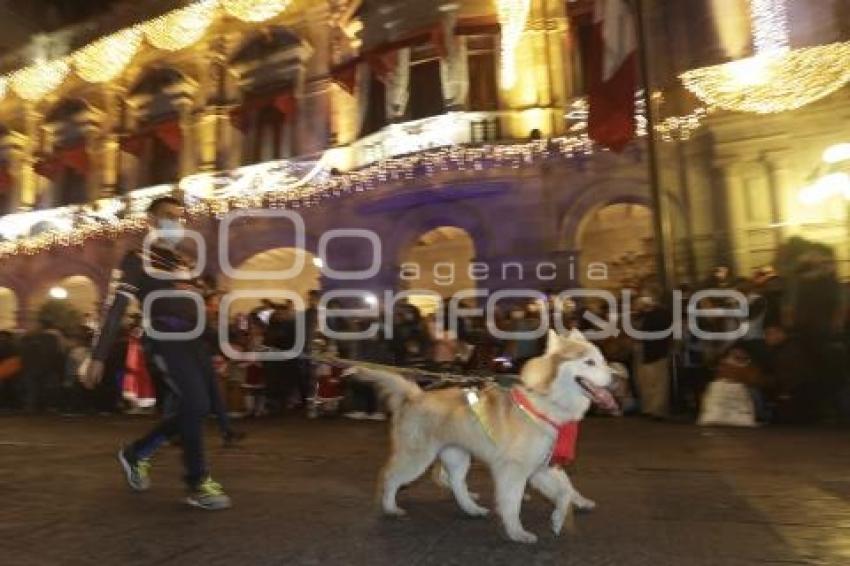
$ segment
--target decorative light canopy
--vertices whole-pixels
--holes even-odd
[[[499,23],[501,27],[501,51],[500,86],[504,89],[511,89],[517,82],[517,72],[516,51],[527,23],[530,7],[530,0],[494,0],[496,6]]]
[[[836,91],[850,81],[850,42],[845,42],[793,50],[782,53],[760,55],[723,64],[684,72],[680,77],[685,87],[708,104],[729,110],[766,114],[792,110],[814,102]]]
[[[201,39],[215,18],[218,6],[218,0],[201,0],[183,8],[169,12],[148,22],[143,25],[144,35],[153,46],[163,50],[176,51],[192,45]]]
[[[41,62],[17,71],[10,76],[11,87],[17,95],[25,100],[34,102],[39,100],[61,85],[65,79],[70,69],[66,59],[58,59],[47,62]]]
[[[221,3],[226,13],[240,20],[247,22],[262,22],[274,17],[284,11],[290,4],[292,0],[221,0]]]
[[[100,83],[109,81],[120,75],[130,62],[140,46],[142,39],[142,31],[135,27],[131,27],[102,38],[82,48],[71,55],[76,73],[84,80],[91,83]]]
[[[710,106],[730,110],[763,114],[783,112],[804,106],[831,94],[850,81],[850,67],[847,63],[850,52],[850,41],[791,50],[785,0],[750,0],[755,55],[723,64],[691,70],[681,74],[680,78],[685,87]]]

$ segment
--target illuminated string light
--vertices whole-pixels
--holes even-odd
[[[501,29],[500,86],[504,89],[513,88],[517,80],[517,70],[516,51],[527,23],[530,7],[530,0],[494,0]]]
[[[473,147],[457,145],[384,160],[351,172],[337,175],[315,174],[316,166],[305,177],[306,181],[274,186],[271,177],[256,179],[256,190],[216,192],[204,199],[204,190],[200,191],[200,198],[187,200],[187,210],[190,218],[220,217],[231,210],[245,208],[299,208],[315,206],[325,200],[375,189],[388,184],[396,184],[437,175],[449,171],[466,171],[472,174],[488,169],[501,168],[519,169],[545,160],[581,158],[593,152],[593,145],[586,136],[572,136],[546,140],[538,140],[508,145],[489,145]],[[0,259],[17,255],[32,256],[49,250],[83,245],[91,239],[112,240],[144,230],[146,223],[144,211],[151,198],[174,191],[175,186],[164,185],[132,191],[127,207],[101,202],[97,214],[85,206],[21,213],[0,218],[0,232],[13,241],[0,242]],[[45,221],[55,226],[54,230],[28,236],[35,223]],[[118,210],[124,207],[128,214],[123,218],[103,216],[105,210]],[[221,199],[222,194],[231,195]]]
[[[23,99],[29,101],[38,101],[52,91],[60,86],[65,79],[69,71],[69,66],[65,59],[58,59],[52,61],[39,63],[22,69],[12,74],[10,80],[12,90]]]
[[[192,45],[201,39],[215,18],[218,6],[218,0],[201,0],[184,8],[175,10],[149,21],[143,25],[144,35],[153,46],[163,50],[176,51]]]
[[[787,18],[787,8],[785,0],[750,0],[750,9],[753,32],[753,37],[756,54],[762,55],[788,51],[790,47],[789,30]]]
[[[841,42],[825,45],[791,50],[786,5],[785,0],[750,0],[750,5],[755,51],[754,56],[723,64],[686,71],[679,76],[684,86],[708,105],[730,110],[764,114],[782,112],[802,107],[829,95],[850,82],[850,67],[847,63],[850,52],[850,42]]]
[[[221,0],[221,3],[226,13],[240,20],[247,22],[263,22],[276,16],[286,10],[290,4],[292,0]]]
[[[100,39],[88,45],[73,53],[71,57],[76,73],[84,80],[91,83],[100,83],[109,81],[119,76],[130,62],[140,46],[142,39],[142,32],[137,28],[133,27],[118,32]]]
[[[754,57],[714,66],[687,71],[679,76],[685,87],[707,104],[729,110],[763,114],[781,112],[796,109],[828,96],[850,82],[850,42],[843,42]]]

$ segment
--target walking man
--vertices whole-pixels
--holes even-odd
[[[204,458],[203,433],[205,418],[210,410],[211,390],[215,386],[213,365],[209,349],[201,336],[193,339],[168,339],[145,336],[145,350],[159,371],[174,403],[149,433],[119,451],[118,458],[132,490],[143,491],[150,489],[150,457],[168,439],[176,435],[181,436],[186,483],[188,488],[187,504],[210,510],[229,508],[231,503],[221,486],[210,477]],[[191,264],[176,250],[182,239],[185,210],[181,201],[170,196],[154,199],[148,209],[149,229],[154,230],[152,243],[144,249],[131,251],[124,257],[118,272],[113,273],[115,289],[99,334],[96,338],[85,384],[92,388],[102,379],[104,362],[120,329],[123,316],[133,297],[142,303],[154,292],[180,291],[201,294],[201,289],[191,277]],[[160,333],[184,333],[196,329],[200,308],[190,297],[165,294],[154,299],[146,311],[146,326]]]

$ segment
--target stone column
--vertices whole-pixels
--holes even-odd
[[[187,176],[195,171],[195,143],[193,111],[193,101],[191,98],[182,96],[175,101],[175,105],[178,111],[178,117],[182,140],[181,148],[179,158],[179,175],[181,178]]]
[[[788,153],[784,151],[766,152],[764,156],[764,162],[767,171],[770,201],[770,220],[774,227],[774,242],[778,247],[789,232],[786,224],[791,218],[789,204],[795,196],[791,194],[794,189],[792,182],[792,169],[788,164],[790,157]]]
[[[104,86],[104,111],[101,126],[100,161],[99,165],[101,177],[99,195],[102,199],[114,196],[119,192],[119,177],[121,169],[121,159],[118,132],[122,129],[123,101],[126,96],[126,88],[117,84],[109,83]]]
[[[27,141],[25,136],[17,132],[9,132],[3,139],[2,144],[0,148],[5,155],[8,163],[8,173],[13,179],[13,183],[9,197],[8,209],[12,213],[22,207],[22,187],[23,169],[26,163],[26,147]]]
[[[42,115],[32,103],[27,103],[24,108],[24,130],[22,139],[24,142],[21,146],[21,156],[18,174],[20,209],[31,209],[35,206],[38,196],[39,177],[33,170],[36,154],[40,151]]]
[[[97,124],[91,123],[84,126],[83,133],[84,145],[89,164],[89,167],[86,173],[86,201],[91,202],[103,196],[102,185],[103,187],[104,165],[104,153],[102,150],[102,142],[103,138],[100,127]]]
[[[747,232],[746,205],[744,191],[745,189],[742,176],[741,163],[730,161],[716,161],[715,166],[720,175],[720,179],[722,191],[721,206],[726,238],[721,247],[727,248],[720,250],[720,255],[727,258],[734,273],[739,274],[745,273],[749,266],[749,252],[747,240]]]

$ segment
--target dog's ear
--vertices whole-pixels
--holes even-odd
[[[570,332],[568,336],[570,339],[583,342],[587,342],[587,340],[583,333],[579,329],[574,328]]]
[[[547,335],[546,352],[545,352],[547,356],[556,352],[560,349],[561,345],[561,338],[554,329],[550,329]]]
[[[542,356],[528,360],[524,365],[520,374],[520,378],[524,385],[533,390],[541,394],[546,395],[550,393],[552,384],[557,373],[557,364],[554,363],[554,358],[549,356]]]

